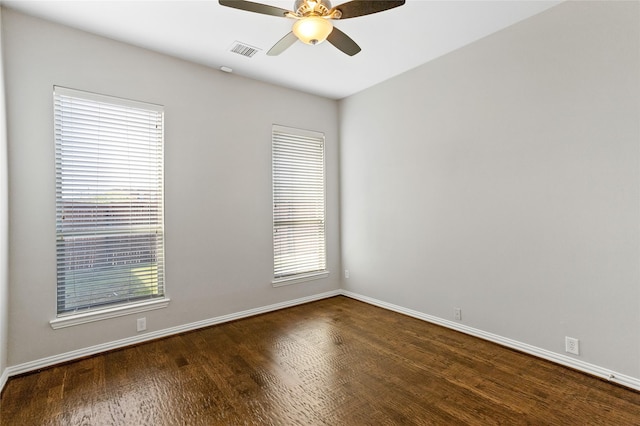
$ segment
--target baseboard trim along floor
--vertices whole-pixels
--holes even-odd
[[[389,310],[400,313],[470,335],[553,362],[615,383],[632,389],[640,391],[640,379],[612,371],[608,369],[563,355],[491,333],[437,317],[365,296],[347,291],[342,290],[342,295]]]
[[[640,379],[626,375],[560,354],[457,323],[362,295],[344,290],[336,290],[319,294],[212,318],[175,327],[148,333],[44,358],[25,363],[7,367],[0,377],[0,390],[3,389],[9,377],[27,373],[100,353],[206,327],[294,306],[336,296],[342,295],[376,306],[435,324],[486,340],[595,376],[632,389],[640,391]]]
[[[60,354],[8,367],[2,377],[9,377],[27,373],[100,353],[150,341],[214,325],[241,319],[302,304],[341,295],[340,289],[310,296],[251,309],[178,326],[134,336],[127,338]],[[0,389],[5,388],[3,382]]]

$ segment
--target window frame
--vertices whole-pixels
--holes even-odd
[[[326,172],[326,141],[324,133],[316,131],[302,129],[273,124],[272,127],[272,234],[273,242],[272,246],[273,250],[273,276],[272,283],[273,287],[278,287],[320,279],[328,277],[330,273],[328,269],[327,230],[326,231],[327,207]],[[321,157],[322,189],[322,248],[323,268],[319,269],[309,270],[283,275],[278,275],[277,270],[277,251],[276,234],[277,230],[276,209],[276,183],[277,179],[276,174],[276,134],[286,135],[286,137],[303,139],[306,138],[314,139],[322,145]]]
[[[158,105],[57,86],[53,86],[54,139],[56,150],[55,158],[56,162],[56,263],[57,277],[61,272],[62,258],[60,242],[66,234],[77,238],[75,233],[61,234],[60,210],[64,205],[59,191],[66,185],[58,174],[62,172],[62,145],[71,143],[59,135],[59,128],[66,125],[63,118],[55,117],[62,112],[57,104],[63,97],[76,99],[80,102],[99,104],[107,108],[143,110],[150,113],[156,113],[161,127],[159,134],[159,146],[156,153],[158,157],[154,161],[154,172],[148,176],[155,176],[153,187],[157,189],[150,194],[158,195],[151,204],[142,204],[143,207],[159,208],[159,213],[148,217],[157,219],[153,228],[149,225],[149,229],[156,229],[156,234],[160,234],[160,243],[143,246],[154,250],[154,260],[150,267],[153,272],[152,279],[156,281],[160,294],[133,299],[125,297],[111,303],[98,303],[75,307],[67,311],[60,311],[60,301],[56,293],[56,318],[50,321],[51,327],[55,329],[167,307],[170,301],[166,291],[166,272],[164,255],[165,241],[164,216],[164,106]],[[129,210],[125,210],[127,220],[130,221],[129,227],[134,233],[129,235],[145,235],[135,233],[134,217]],[[57,294],[66,286],[58,277],[56,283]],[[106,219],[102,218],[91,222],[92,230]],[[128,118],[123,118],[122,124],[131,124]],[[122,157],[117,157],[118,164],[125,163]],[[130,256],[119,259],[131,261]],[[102,121],[98,121],[95,128],[97,129]],[[119,230],[122,225],[115,221]],[[97,138],[95,145],[99,146],[100,142]],[[107,247],[112,247],[113,243],[107,243]],[[137,287],[126,287],[130,289],[141,288]],[[137,169],[126,169],[131,172]],[[99,120],[103,120],[101,114]]]

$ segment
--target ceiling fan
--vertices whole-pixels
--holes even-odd
[[[318,44],[326,40],[347,55],[352,56],[361,51],[360,47],[346,34],[333,26],[332,20],[352,18],[380,12],[403,5],[406,1],[354,0],[332,7],[330,0],[296,0],[292,11],[269,5],[242,0],[219,0],[220,5],[247,11],[268,15],[291,18],[296,20],[291,31],[280,40],[266,53],[270,56],[278,56],[298,40],[311,45]]]

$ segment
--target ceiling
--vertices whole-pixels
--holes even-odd
[[[272,46],[291,30],[292,20],[273,16],[262,15],[220,6],[217,0],[139,1],[108,1],[94,0],[72,1],[46,0],[42,1],[2,0],[2,5],[28,14],[218,69],[224,67],[231,68],[235,74],[335,99],[341,99],[452,51],[556,5],[561,1],[479,1],[432,1],[408,0],[405,5],[385,12],[334,22],[336,26],[357,42],[363,51],[350,58],[327,42],[314,46],[298,42],[279,56],[272,57],[265,54]],[[260,49],[251,59],[229,51],[236,41]],[[293,9],[294,0],[253,0],[289,10]],[[346,1],[336,0],[334,6]]]

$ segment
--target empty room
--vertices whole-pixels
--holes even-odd
[[[188,425],[569,424],[640,425],[640,1],[374,1],[364,0],[34,1],[0,0],[0,425]]]

